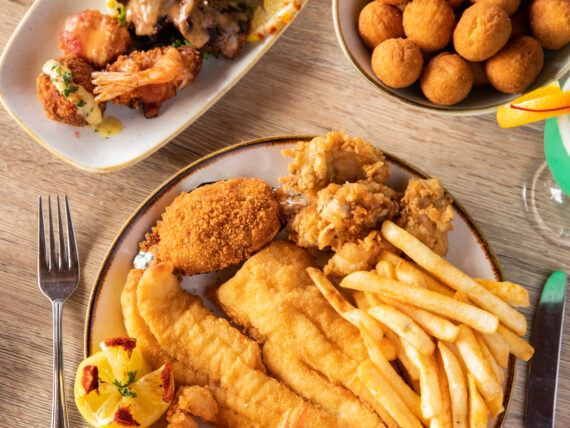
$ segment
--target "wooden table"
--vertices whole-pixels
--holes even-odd
[[[105,174],[87,173],[73,168],[44,150],[21,129],[4,110],[0,109],[0,269],[0,427],[45,427],[49,425],[51,402],[51,310],[48,302],[38,289],[36,277],[37,196],[67,192],[71,201],[82,269],[79,288],[66,304],[64,314],[64,350],[70,418],[72,427],[87,427],[73,404],[72,385],[76,368],[83,357],[83,333],[85,313],[91,289],[104,256],[115,235],[132,212],[149,193],[180,168],[211,152],[243,140],[272,135],[299,133],[324,133],[332,129],[344,128],[349,135],[362,137],[416,165],[428,173],[439,177],[447,188],[465,207],[479,224],[498,256],[507,279],[523,284],[530,290],[531,306],[525,312],[532,332],[532,320],[540,291],[549,273],[558,268],[570,273],[569,252],[550,245],[532,229],[526,218],[521,197],[521,187],[526,171],[536,159],[543,157],[542,133],[543,123],[507,130],[498,127],[493,115],[454,118],[415,111],[384,98],[359,76],[345,58],[336,40],[329,1],[312,0],[300,16],[264,58],[210,110],[168,145],[142,162],[123,170]],[[559,383],[557,425],[570,427],[570,316],[567,315]],[[2,49],[33,0],[0,0],[0,45]],[[512,401],[505,427],[523,426],[527,364],[518,361],[518,373]]]

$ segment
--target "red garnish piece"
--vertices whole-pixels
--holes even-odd
[[[161,378],[162,386],[164,389],[162,399],[165,402],[169,402],[172,400],[174,393],[174,386],[172,380],[172,373],[171,368],[169,363],[166,363],[161,373]]]
[[[83,368],[83,372],[81,380],[81,384],[86,394],[87,394],[94,390],[98,390],[99,384],[98,371],[98,367],[93,365],[87,365]]]
[[[114,416],[114,421],[117,425],[126,426],[140,426],[140,424],[135,421],[128,407],[119,407],[116,412]]]
[[[124,348],[126,352],[131,352],[136,346],[136,338],[124,337],[117,337],[113,338],[105,339],[104,343],[106,347],[120,346]]]

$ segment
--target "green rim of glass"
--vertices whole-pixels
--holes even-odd
[[[546,120],[544,135],[544,146],[546,162],[551,173],[557,183],[565,194],[570,196],[570,158],[563,144],[558,125],[558,118],[554,117]]]

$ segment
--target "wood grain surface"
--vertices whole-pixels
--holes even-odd
[[[101,263],[115,235],[132,212],[152,190],[185,165],[213,151],[244,140],[279,134],[324,133],[332,129],[345,129],[348,134],[368,139],[381,148],[414,164],[429,174],[438,176],[446,187],[465,207],[480,226],[498,256],[507,279],[525,285],[530,291],[531,307],[524,311],[532,331],[532,321],[540,291],[548,275],[558,269],[570,272],[570,253],[548,243],[532,229],[526,218],[521,193],[526,172],[533,162],[544,157],[542,141],[543,123],[507,130],[497,127],[494,115],[454,118],[415,111],[384,98],[359,76],[345,58],[337,42],[333,26],[330,0],[311,0],[301,15],[260,62],[210,110],[169,144],[145,160],[126,169],[106,174],[87,173],[73,168],[46,151],[23,131],[4,110],[0,112],[0,427],[47,427],[50,419],[52,370],[51,355],[52,337],[51,306],[38,289],[36,275],[37,195],[68,193],[76,229],[82,273],[79,288],[65,305],[63,326],[65,368],[71,427],[87,427],[73,404],[72,384],[76,367],[83,357],[83,334],[85,313],[91,289]],[[570,427],[570,316],[566,316],[558,397],[557,426]],[[0,0],[0,50],[4,47],[32,0]],[[527,364],[518,361],[518,375],[505,427],[523,427]]]

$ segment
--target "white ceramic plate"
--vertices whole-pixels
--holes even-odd
[[[259,177],[275,187],[279,186],[278,178],[288,174],[287,165],[291,159],[281,156],[281,150],[292,145],[294,141],[311,140],[312,136],[283,136],[245,142],[212,154],[193,163],[170,178],[142,203],[125,224],[115,239],[103,263],[93,288],[86,316],[85,331],[85,357],[98,351],[100,342],[109,337],[126,335],[120,303],[120,294],[138,249],[138,244],[159,218],[164,210],[181,192],[190,190],[203,183],[238,177]],[[454,200],[453,230],[449,233],[449,249],[447,259],[471,276],[503,280],[503,274],[497,258],[475,223],[458,202]],[[182,285],[186,290],[202,297],[204,304],[218,316],[225,316],[219,307],[207,298],[205,291],[208,286],[220,284],[236,272],[234,267],[219,272],[183,278]],[[391,155],[386,155],[392,167],[392,175],[388,185],[400,190],[404,189],[410,177],[428,177],[421,171]],[[504,407],[508,409],[513,384],[515,369],[514,359],[512,355],[505,383],[505,400]],[[493,426],[497,427],[502,425],[505,412],[500,417]]]
[[[120,119],[124,128],[121,133],[107,139],[87,128],[77,128],[58,123],[48,119],[36,95],[36,80],[45,61],[63,54],[59,47],[59,35],[67,16],[89,8],[106,12],[105,0],[38,0],[30,8],[14,32],[0,59],[0,99],[10,114],[34,139],[51,152],[75,167],[94,172],[110,171],[130,165],[146,157],[170,141],[200,116],[220,98],[253,66],[283,33],[284,29],[258,43],[247,43],[242,53],[234,60],[211,58],[204,62],[201,73],[191,86],[179,91],[178,95],[162,104],[158,117],[146,120],[141,112],[107,103],[106,115],[111,115]]]
[[[432,103],[424,96],[418,82],[408,88],[396,89],[384,85],[374,74],[371,67],[371,52],[360,39],[358,32],[358,17],[361,9],[372,0],[332,0],[333,6],[333,19],[338,40],[345,55],[362,77],[366,80],[382,94],[396,101],[412,107],[427,110],[432,112],[456,115],[473,115],[494,112],[497,107],[515,99],[519,95],[505,94],[495,90],[490,86],[482,88],[474,88],[465,100],[455,105],[449,106],[443,106]],[[558,51],[544,51],[545,55],[543,69],[535,81],[526,92],[536,89],[560,78],[570,70],[570,43]]]

